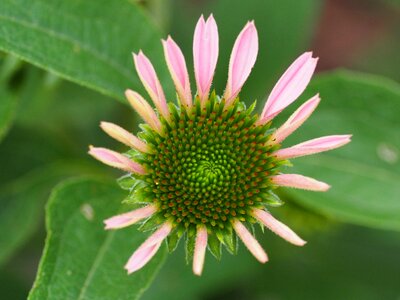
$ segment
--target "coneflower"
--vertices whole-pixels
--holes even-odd
[[[321,99],[316,95],[299,107],[287,121],[277,129],[271,127],[272,119],[299,97],[309,82],[318,61],[309,51],[298,57],[282,76],[271,92],[260,115],[253,113],[255,103],[248,108],[239,100],[238,96],[255,63],[258,51],[258,37],[254,21],[248,22],[236,39],[230,59],[227,85],[222,98],[210,90],[218,56],[218,32],[216,23],[212,15],[205,21],[201,15],[194,33],[193,50],[194,68],[197,92],[192,95],[185,59],[178,45],[170,37],[162,41],[166,61],[177,91],[177,103],[167,101],[153,65],[142,51],[134,55],[134,62],[138,75],[155,106],[156,112],[140,94],[130,90],[125,91],[129,102],[146,123],[141,125],[142,130],[137,137],[115,124],[102,122],[101,127],[107,134],[131,148],[127,153],[121,154],[108,149],[91,147],[89,153],[103,163],[130,172],[121,180],[123,186],[130,191],[129,201],[139,206],[136,210],[105,220],[106,229],[119,229],[138,222],[142,223],[140,229],[153,231],[149,238],[134,252],[125,267],[131,273],[141,269],[156,253],[165,239],[170,251],[174,250],[181,237],[185,236],[188,256],[193,259],[193,271],[197,276],[202,273],[207,247],[218,259],[221,254],[221,244],[234,254],[237,250],[238,236],[257,260],[263,263],[268,261],[267,254],[248,229],[255,223],[260,223],[294,245],[301,246],[306,243],[288,227],[273,217],[268,211],[268,206],[275,206],[281,203],[274,191],[277,187],[282,186],[317,191],[327,191],[330,185],[311,178],[296,174],[281,174],[280,167],[288,164],[288,159],[335,149],[350,142],[351,135],[335,135],[318,138],[281,150],[281,143],[309,118]]]

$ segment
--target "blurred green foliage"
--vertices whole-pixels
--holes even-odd
[[[100,120],[113,121],[135,132],[138,124],[137,116],[128,107],[112,99],[123,100],[123,90],[131,87],[143,93],[131,61],[131,52],[142,48],[151,59],[169,98],[174,99],[173,86],[166,70],[160,39],[170,33],[181,46],[187,60],[189,72],[193,69],[191,51],[194,26],[200,14],[213,13],[219,26],[220,53],[215,82],[215,89],[221,94],[226,83],[229,55],[236,35],[248,19],[255,19],[260,39],[260,51],[256,65],[241,95],[249,104],[257,97],[261,109],[263,100],[283,71],[298,54],[311,48],[324,7],[323,1],[228,0],[186,1],[181,0],[117,1],[47,1],[5,0],[0,2],[0,49],[6,52],[0,55],[0,272],[0,292],[3,299],[25,299],[32,284],[43,242],[42,238],[44,205],[53,187],[66,178],[91,175],[103,177],[120,173],[100,166],[86,155],[88,143],[117,148],[97,127]],[[334,187],[326,194],[284,190],[282,196],[288,204],[272,211],[310,242],[302,249],[290,246],[269,232],[256,234],[272,258],[267,265],[259,265],[242,246],[236,256],[224,254],[220,263],[207,254],[204,276],[196,278],[185,263],[182,245],[170,256],[152,287],[143,295],[145,299],[393,299],[398,296],[398,256],[400,245],[398,234],[400,215],[398,178],[400,142],[399,137],[400,89],[398,83],[379,77],[342,71],[316,78],[301,100],[320,92],[323,100],[314,116],[288,141],[288,145],[325,134],[354,133],[353,143],[341,150],[295,161],[295,170],[330,182]],[[129,255],[145,237],[133,227],[111,234],[103,231],[101,220],[119,211],[122,193],[110,182],[83,179],[63,183],[55,189],[47,210],[47,239],[43,258],[31,299],[130,299],[139,296],[152,279],[163,260],[161,255],[145,270],[133,276],[126,276],[122,267]],[[366,50],[352,62],[355,68],[399,79],[397,61],[399,40],[395,29]],[[81,209],[86,202],[94,209],[95,219],[90,223]],[[295,107],[290,107],[274,124],[280,124]],[[385,231],[344,224],[338,221],[389,230]],[[396,12],[399,4],[388,0]]]
[[[315,114],[300,129],[284,142],[284,146],[294,144],[309,139],[331,134],[353,134],[352,143],[346,147],[312,157],[302,158],[294,161],[294,170],[285,170],[318,178],[332,185],[332,189],[325,193],[311,193],[298,190],[286,190],[297,201],[315,211],[342,221],[380,228],[400,230],[400,204],[396,196],[400,194],[400,169],[398,165],[400,144],[398,110],[394,109],[400,106],[400,86],[395,82],[376,76],[368,76],[350,72],[341,71],[332,74],[320,76],[312,82],[306,93],[301,97],[305,99],[314,95],[320,93],[322,100]]]
[[[161,251],[152,260],[146,269],[128,277],[123,267],[132,250],[140,245],[144,237],[137,234],[135,228],[117,231],[104,231],[103,226],[103,220],[121,211],[120,199],[124,196],[122,192],[115,183],[109,185],[109,181],[88,179],[74,179],[61,184],[55,188],[50,198],[47,208],[46,222],[48,235],[37,279],[29,297],[31,300],[57,299],[131,299],[138,298],[150,283],[161,263],[165,257],[166,251]]]

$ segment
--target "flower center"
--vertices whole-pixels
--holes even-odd
[[[231,226],[230,220],[234,217],[243,221],[251,221],[251,208],[263,206],[272,188],[269,182],[269,177],[275,174],[276,161],[270,154],[274,149],[267,145],[268,137],[268,125],[260,126],[255,125],[256,118],[251,113],[251,109],[245,110],[239,101],[225,109],[224,104],[215,97],[207,102],[206,108],[201,108],[200,103],[196,103],[190,112],[180,108],[172,109],[171,122],[164,122],[164,135],[156,137],[153,147],[156,151],[148,159],[148,168],[152,178],[151,188],[154,197],[154,201],[160,208],[160,217],[171,221],[175,224],[187,227],[204,224],[208,227],[218,227],[222,229]]]

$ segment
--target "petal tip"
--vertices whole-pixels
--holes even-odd
[[[126,97],[127,97],[133,93],[134,92],[130,89],[126,89],[124,93]]]
[[[299,246],[303,246],[307,244],[307,241],[302,240],[297,243],[295,245]]]
[[[125,265],[124,268],[127,272],[128,276],[129,275],[136,271],[137,270],[131,269],[127,266],[129,265]]]
[[[321,182],[321,186],[320,191],[324,192],[328,191],[331,187],[332,186],[326,183]]]
[[[103,221],[104,225],[104,229],[106,230],[110,230],[113,229],[110,225],[108,221],[106,220]]]
[[[193,274],[199,277],[202,275],[202,271],[197,270],[193,270]]]

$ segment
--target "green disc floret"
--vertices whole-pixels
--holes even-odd
[[[141,137],[153,148],[152,153],[136,155],[132,158],[145,165],[149,175],[140,178],[143,182],[132,189],[134,196],[144,202],[155,203],[160,210],[147,222],[156,224],[170,220],[176,228],[185,230],[203,223],[210,232],[217,229],[230,230],[233,217],[243,221],[255,222],[251,215],[251,210],[269,203],[274,196],[271,191],[273,187],[269,181],[269,177],[277,173],[276,167],[281,164],[272,154],[278,146],[268,146],[270,135],[269,124],[256,126],[257,115],[252,114],[253,107],[246,109],[243,103],[237,99],[233,104],[226,108],[224,102],[213,94],[204,108],[196,98],[193,107],[189,109],[170,105],[171,115],[170,121],[162,120],[164,129],[162,136],[144,125]],[[134,192],[139,186],[139,192]]]

